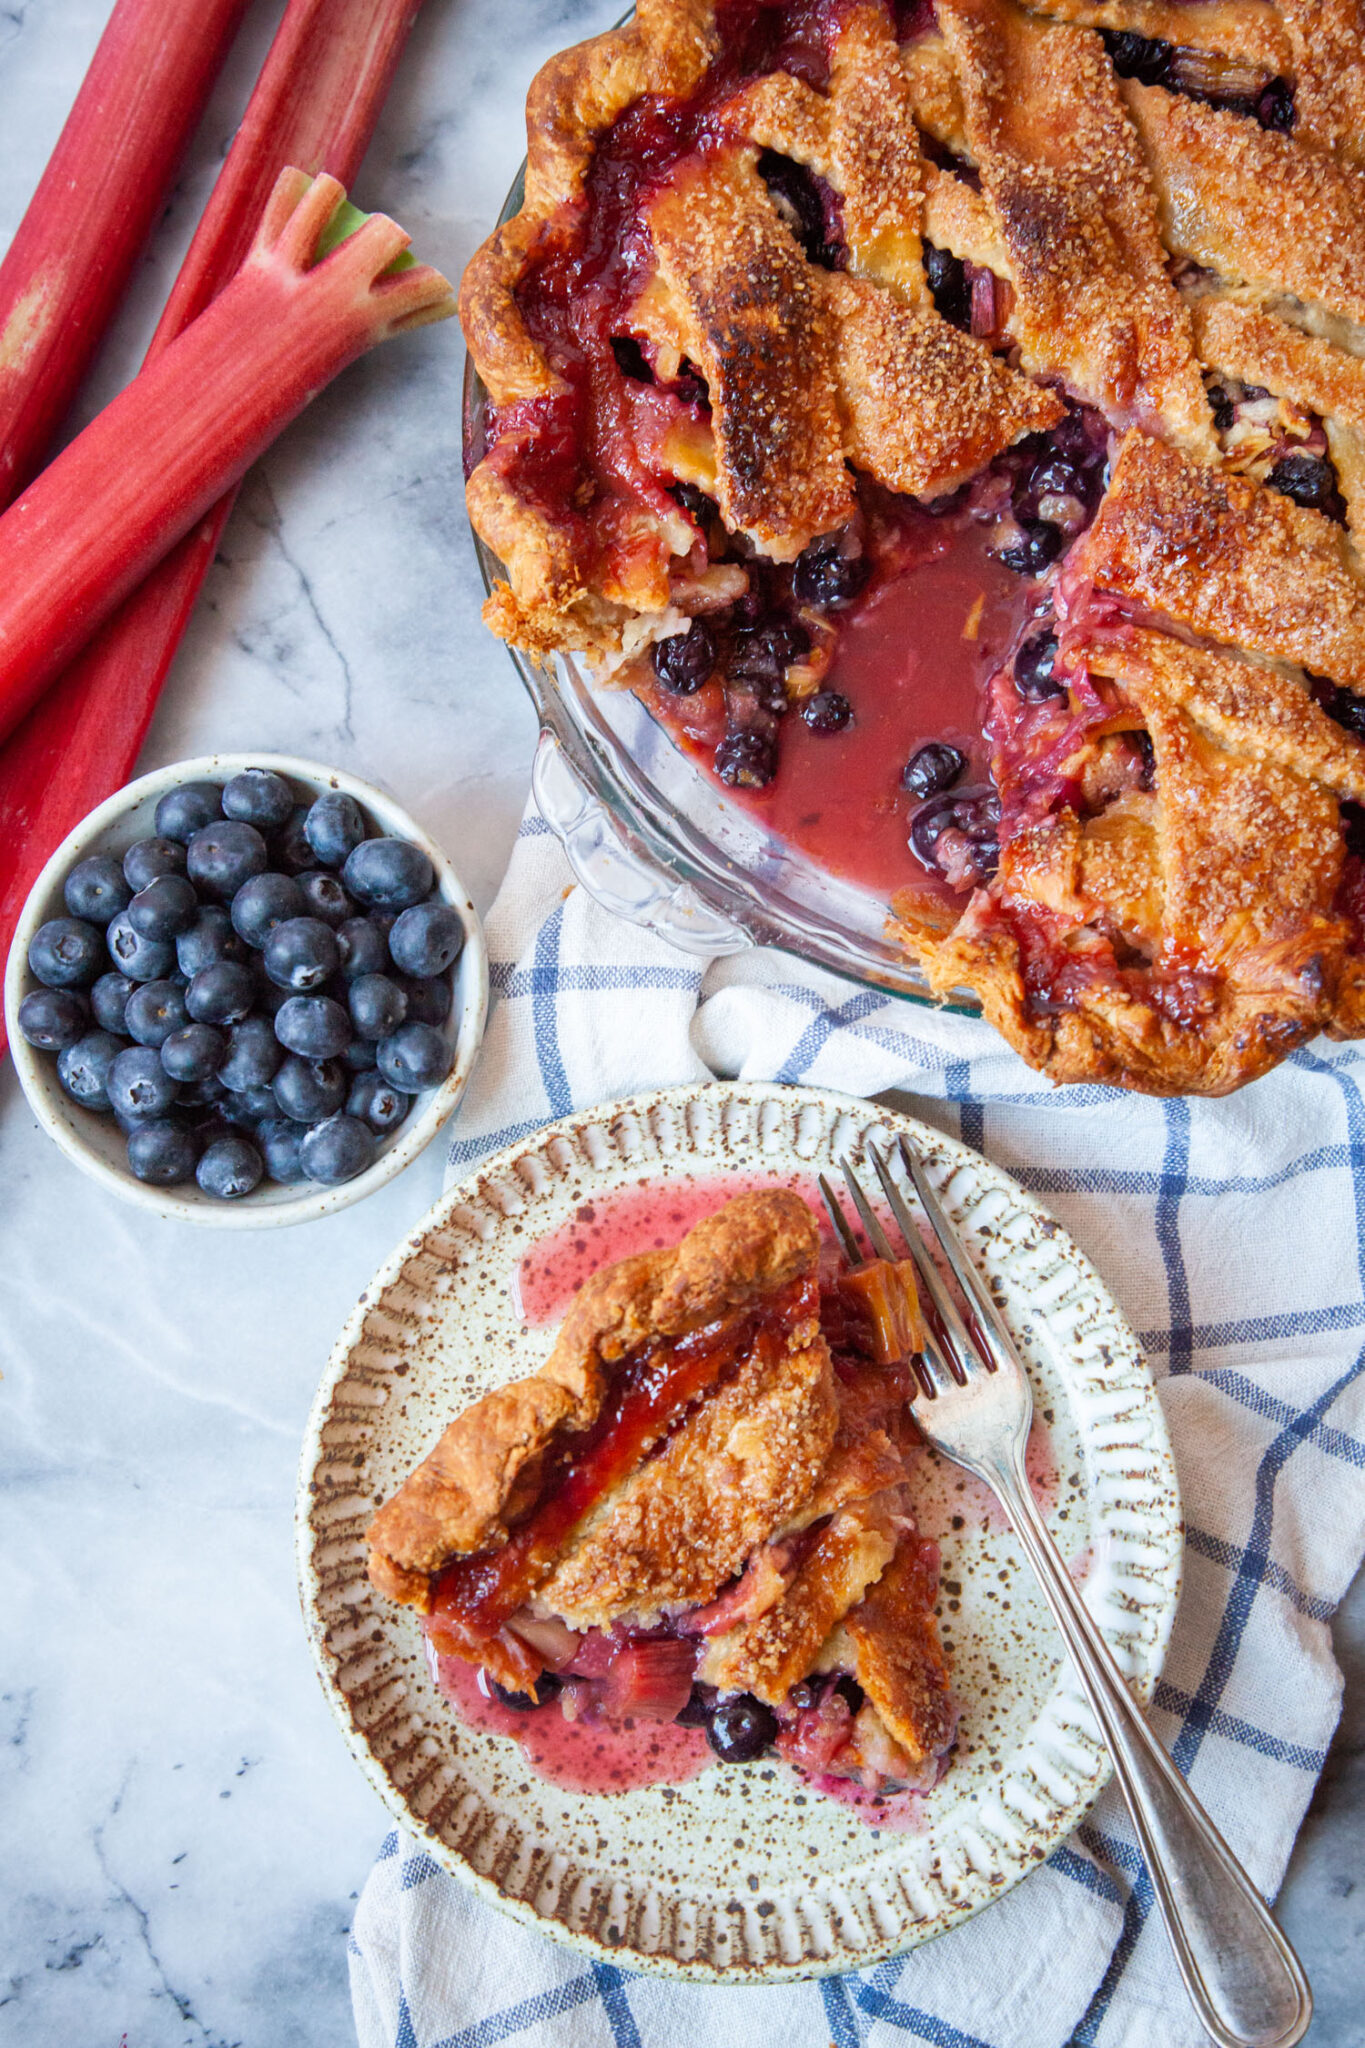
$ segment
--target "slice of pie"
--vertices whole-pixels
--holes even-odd
[[[1227,1091],[1321,1030],[1357,1036],[1365,1016],[1365,0],[1034,0],[642,0],[632,23],[552,61],[531,89],[526,203],[469,264],[461,317],[491,404],[467,486],[473,524],[507,569],[485,612],[494,630],[539,658],[573,652],[606,681],[633,688],[691,752],[776,830],[892,901],[892,928],[941,994],[967,986],[1023,1056],[1058,1080],[1103,1080],[1159,1093]]]
[[[938,1550],[918,1536],[907,1490],[909,1345],[920,1329],[911,1273],[876,1262],[821,1293],[821,1239],[811,1212],[795,1193],[743,1194],[694,1227],[676,1248],[632,1256],[602,1270],[578,1292],[544,1368],[468,1406],[370,1525],[370,1579],[381,1592],[422,1612],[431,1652],[480,1667],[497,1696],[533,1710],[632,1724],[690,1718],[728,1761],[747,1760],[772,1744],[808,1774],[854,1779],[868,1791],[927,1788],[943,1770],[957,1721],[935,1618]]]

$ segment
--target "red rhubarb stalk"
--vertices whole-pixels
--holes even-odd
[[[50,854],[87,812],[125,782],[132,772],[159,693],[213,558],[235,495],[229,492],[164,561],[29,715],[0,751],[0,962],[5,956],[27,892]],[[291,0],[148,353],[150,362],[222,288],[242,261],[274,181],[286,164],[327,171],[349,186],[355,177],[421,0]]]
[[[244,0],[118,0],[47,168],[0,269],[0,508],[11,501],[35,473],[89,363],[168,191],[245,8]]]
[[[421,264],[384,275],[409,242],[405,231],[383,215],[373,215],[321,261],[314,261],[320,238],[345,194],[338,181],[290,169],[281,174],[246,262],[226,290],[74,440],[0,519],[0,737],[7,735],[44,689],[160,560],[242,476],[285,426],[340,370],[381,339],[454,312],[451,286],[438,272]]]

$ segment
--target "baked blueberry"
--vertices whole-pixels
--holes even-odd
[[[142,937],[156,941],[174,940],[189,930],[195,921],[200,907],[194,887],[185,876],[168,873],[158,877],[133,896],[126,908],[128,920]]]
[[[200,969],[191,979],[186,995],[186,1007],[189,1015],[194,1021],[222,1027],[237,1024],[250,1013],[255,995],[255,982],[249,967],[241,962],[222,960]]]
[[[276,1114],[262,1120],[256,1127],[255,1142],[263,1160],[267,1176],[278,1184],[293,1184],[305,1178],[300,1158],[300,1149],[306,1127],[288,1118]]]
[[[125,1006],[125,1027],[129,1035],[141,1045],[159,1049],[172,1034],[184,1029],[189,1022],[184,993],[179,985],[166,980],[155,980],[138,985]]]
[[[961,775],[966,765],[966,756],[960,749],[943,742],[930,742],[916,750],[902,772],[902,786],[918,799],[927,798],[951,787]]]
[[[222,813],[227,819],[250,824],[264,833],[284,827],[294,811],[294,797],[288,781],[272,771],[252,767],[233,776],[223,788],[221,800]]]
[[[849,603],[861,593],[871,573],[871,564],[864,555],[844,552],[839,535],[829,535],[812,541],[798,558],[793,573],[793,592],[799,602],[822,608],[839,608]]]
[[[218,1076],[225,1088],[231,1091],[243,1091],[270,1084],[285,1057],[270,1019],[258,1016],[248,1016],[230,1029],[223,1057],[217,1069]]]
[[[770,1708],[750,1694],[741,1693],[718,1700],[706,1730],[709,1745],[723,1761],[735,1763],[752,1761],[770,1748],[778,1733],[777,1717]]]
[[[1146,85],[1165,85],[1169,83],[1174,52],[1172,44],[1167,40],[1146,37],[1134,31],[1120,30],[1102,30],[1101,34],[1108,50],[1115,72],[1121,77],[1133,78]]]
[[[344,1066],[337,1060],[312,1061],[293,1056],[284,1060],[274,1079],[273,1092],[282,1115],[302,1123],[316,1122],[337,1112],[346,1100],[349,1078]]]
[[[303,914],[314,917],[335,929],[353,917],[356,907],[338,876],[325,870],[311,870],[300,876],[297,881],[304,900]]]
[[[688,630],[655,642],[651,657],[654,673],[661,684],[674,695],[691,695],[706,683],[716,666],[717,653],[714,635],[702,620],[694,618]]]
[[[227,1049],[226,1036],[214,1027],[201,1023],[190,1023],[174,1031],[161,1042],[160,1051],[162,1066],[177,1083],[196,1085],[214,1078]]]
[[[161,838],[186,844],[199,831],[222,817],[222,789],[217,783],[197,781],[184,784],[163,796],[158,803],[155,814],[156,832]]]
[[[244,960],[247,956],[246,944],[233,929],[229,911],[217,903],[202,906],[193,924],[175,940],[175,958],[180,971],[192,978],[201,968],[223,960]]]
[[[803,625],[794,619],[778,616],[735,634],[727,670],[729,678],[757,687],[761,696],[764,686],[780,685],[789,667],[811,648],[810,635]]]
[[[399,975],[397,981],[405,996],[407,1004],[406,1021],[436,1026],[443,1025],[449,1016],[451,1005],[451,986],[447,976],[415,977]]]
[[[270,931],[262,950],[262,958],[266,974],[276,986],[293,994],[304,994],[320,989],[341,966],[337,937],[321,920],[300,915],[287,920]]]
[[[133,1176],[144,1183],[159,1186],[171,1186],[186,1182],[194,1177],[199,1148],[196,1138],[189,1130],[170,1120],[155,1118],[140,1122],[129,1132],[127,1140],[127,1161]]]
[[[88,1032],[90,1025],[90,1009],[85,999],[74,990],[45,988],[30,992],[20,1003],[18,1014],[19,1029],[27,1043],[39,1050],[53,1052],[74,1044]]]
[[[430,1025],[409,1021],[389,1037],[378,1042],[376,1057],[379,1072],[396,1087],[409,1094],[438,1084],[449,1072],[453,1063],[453,1051],[443,1034]]]
[[[1283,133],[1290,133],[1294,127],[1295,111],[1294,87],[1285,77],[1277,76],[1271,79],[1262,91],[1257,104],[1256,118],[1263,128]]]
[[[843,730],[853,721],[853,710],[849,698],[837,691],[825,689],[813,694],[801,704],[801,715],[804,722],[812,731],[821,734],[830,734]]]
[[[1308,509],[1327,510],[1336,496],[1336,479],[1331,464],[1321,457],[1308,453],[1292,453],[1282,457],[1272,468],[1266,480],[1270,488],[1288,497],[1297,504]]]
[[[192,838],[187,849],[189,878],[202,893],[226,903],[231,901],[246,881],[268,869],[266,841],[256,827],[246,822],[228,819],[205,827]]]
[[[306,835],[305,828],[309,806],[297,806],[281,830],[271,840],[271,865],[288,874],[297,875],[316,867],[316,858]]]
[[[203,1192],[218,1199],[231,1200],[246,1197],[259,1185],[264,1169],[261,1153],[249,1139],[235,1133],[216,1138],[209,1144],[198,1161],[195,1179]]]
[[[106,936],[107,949],[114,968],[128,979],[137,982],[167,978],[177,964],[176,950],[171,942],[154,941],[143,937],[130,922],[127,911],[117,914],[110,924]]]
[[[404,973],[416,977],[431,977],[444,973],[459,957],[465,942],[465,927],[457,911],[437,899],[403,910],[390,930],[388,944],[393,963]]]
[[[1046,631],[1034,634],[1023,643],[1015,656],[1013,674],[1016,688],[1027,701],[1039,702],[1066,695],[1066,685],[1053,674],[1059,642],[1055,633]]]
[[[436,878],[430,859],[418,846],[389,836],[357,844],[346,860],[342,876],[349,891],[359,903],[398,911],[423,901],[431,892]]]
[[[390,963],[387,934],[374,918],[350,917],[337,928],[336,936],[341,972],[348,978],[385,971]]]
[[[329,791],[315,801],[307,812],[304,824],[304,835],[316,862],[325,868],[334,869],[343,867],[352,851],[364,841],[366,828],[363,813],[354,798],[340,791]]]
[[[135,893],[146,887],[160,875],[187,873],[187,854],[185,846],[170,838],[151,836],[136,841],[128,848],[123,860],[123,873],[129,889]]]
[[[80,918],[59,917],[47,921],[38,928],[29,944],[27,956],[28,966],[36,978],[49,988],[90,987],[106,966],[105,937],[96,925]]]
[[[303,892],[297,880],[281,873],[266,871],[247,880],[233,897],[230,912],[232,926],[240,938],[250,946],[260,948],[274,929],[284,921],[305,916],[306,906]]]
[[[96,1023],[104,1031],[124,1034],[126,1004],[137,984],[122,974],[110,972],[98,977],[90,992],[90,1001]]]
[[[562,1681],[556,1674],[545,1670],[534,1680],[534,1691],[519,1691],[508,1688],[485,1672],[483,1676],[490,1697],[513,1712],[532,1712],[548,1704],[562,1691]]]
[[[124,876],[122,864],[111,855],[96,855],[81,861],[67,874],[63,891],[66,908],[71,915],[103,927],[120,911],[126,908],[133,894]]]
[[[926,242],[923,246],[926,279],[938,313],[951,324],[965,331],[970,327],[970,288],[967,282],[964,262],[945,249]]]
[[[344,1050],[352,1035],[351,1021],[342,1006],[330,997],[313,995],[296,995],[288,998],[277,1013],[274,1022],[275,1035],[286,1050],[310,1061],[328,1061]]]
[[[308,1127],[301,1142],[300,1159],[306,1177],[328,1185],[337,1185],[355,1178],[373,1163],[376,1148],[375,1135],[365,1122],[346,1114],[337,1114]]]
[[[1019,574],[1034,577],[1039,576],[1055,560],[1061,549],[1062,535],[1057,527],[1041,521],[1031,520],[1020,523],[1019,537],[1000,551],[999,558],[1004,566]]]
[[[407,1012],[406,996],[396,982],[381,973],[358,976],[349,983],[349,1010],[351,1022],[358,1036],[375,1041],[391,1036],[405,1020]]]
[[[165,1116],[177,1100],[179,1084],[165,1071],[158,1051],[151,1046],[135,1045],[118,1052],[107,1071],[106,1086],[110,1106],[121,1118],[141,1120]]]
[[[772,780],[777,768],[777,752],[775,743],[770,737],[752,728],[739,728],[728,733],[718,746],[715,755],[715,770],[720,780],[729,786],[754,788],[763,787]]]
[[[109,1110],[108,1079],[113,1062],[126,1047],[128,1041],[106,1031],[95,1031],[87,1034],[59,1052],[57,1060],[58,1081],[70,1098],[87,1109],[103,1111]]]
[[[407,1116],[412,1100],[410,1095],[396,1087],[375,1070],[358,1075],[351,1087],[346,1104],[346,1112],[349,1117],[361,1119],[377,1135],[383,1136],[397,1128]]]

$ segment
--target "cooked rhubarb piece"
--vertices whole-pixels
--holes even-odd
[[[910,1260],[873,1259],[844,1274],[839,1281],[840,1292],[861,1321],[870,1354],[879,1365],[889,1365],[904,1361],[923,1348],[925,1336],[914,1267]]]
[[[906,1496],[906,1374],[831,1352],[820,1325],[819,1232],[803,1201],[777,1190],[741,1196],[698,1224],[676,1248],[628,1258],[600,1271],[580,1289],[544,1369],[468,1407],[370,1526],[370,1577],[378,1590],[423,1612],[428,1648],[452,1698],[469,1698],[455,1667],[479,1666],[492,1697],[517,1711],[627,1729],[637,1722],[703,1726],[715,1755],[736,1762],[761,1754],[802,1716],[794,1691],[815,1672],[846,1670],[856,1689],[862,1652],[846,1624],[905,1549],[925,1563]],[[946,1714],[937,1744],[914,1750],[859,1696],[859,1714],[844,1713],[840,1739],[820,1749],[819,1771],[838,1770],[837,1753],[858,1738],[844,1769],[870,1783],[927,1786],[953,1739]],[[947,1692],[933,1618],[936,1569],[914,1579],[922,1608],[904,1657],[922,1693]],[[914,1301],[893,1284],[895,1341],[903,1336]],[[869,1614],[861,1641],[880,1643],[882,1624]],[[792,1760],[815,1768],[814,1750],[797,1747]],[[881,1669],[896,1666],[893,1646],[880,1644]]]

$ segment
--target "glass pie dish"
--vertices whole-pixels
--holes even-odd
[[[579,883],[609,912],[656,931],[681,950],[708,957],[736,954],[756,945],[770,945],[876,990],[926,1005],[934,1003],[919,967],[888,937],[886,899],[832,873],[766,828],[683,751],[631,690],[597,686],[579,661],[560,654],[547,663],[508,648],[541,723],[532,783],[539,810],[561,842]],[[487,394],[470,358],[465,372],[463,438],[466,473],[484,454]],[[474,543],[485,585],[490,591],[502,565],[476,533]],[[512,218],[524,201],[524,165],[499,216],[499,225]],[[948,1006],[975,1015],[980,1005],[965,992]]]

